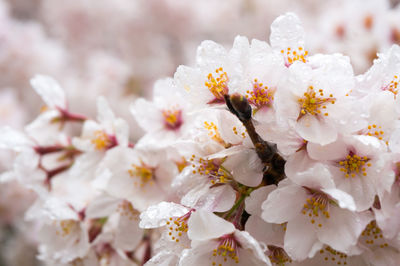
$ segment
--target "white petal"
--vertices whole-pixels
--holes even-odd
[[[128,146],[129,138],[129,127],[128,123],[124,120],[120,118],[119,118],[114,121],[114,131],[116,139],[117,139],[118,145],[124,146]]]
[[[0,174],[0,184],[3,183],[12,182],[10,181],[16,180],[16,177],[14,171],[6,171],[8,172],[4,172]]]
[[[34,142],[30,139],[23,133],[17,130],[11,128],[7,126],[0,128],[0,148],[3,149],[12,149],[16,151],[20,151],[23,149],[29,148],[35,146]]]
[[[389,147],[392,152],[400,153],[400,129],[396,129],[392,134],[389,141]]]
[[[47,214],[50,219],[55,220],[78,220],[78,216],[77,212],[70,207],[66,202],[54,197],[47,199],[43,207],[43,211]]]
[[[139,227],[139,222],[138,217],[133,217],[130,215],[121,215],[120,218],[115,238],[115,246],[123,250],[134,250],[143,238],[143,229]]]
[[[280,16],[276,19],[274,21],[271,25],[271,29],[270,42],[273,49],[278,50],[285,49],[289,47],[294,48],[298,48],[299,46],[304,47],[304,39],[305,33],[303,28],[299,19],[295,14],[291,13],[287,13],[287,14]]]
[[[245,202],[245,208],[248,213],[252,215],[262,216],[261,215],[262,210],[261,207],[262,203],[266,200],[268,196],[272,191],[276,189],[276,185],[270,185],[268,186],[264,186],[257,189],[252,192],[251,193],[249,197],[246,197]]]
[[[114,213],[116,210],[118,205],[121,200],[119,199],[114,198],[104,194],[102,194],[91,202],[87,208],[85,212],[85,215],[89,218],[98,218],[107,217]]]
[[[212,41],[208,40],[204,41],[203,41],[197,49],[197,53],[196,60],[197,65],[200,66],[217,65],[224,61],[225,56],[226,57],[227,53],[224,47],[221,45]]]
[[[287,224],[287,228],[284,240],[284,248],[288,255],[295,260],[303,260],[308,257],[313,253],[314,247],[316,245],[320,245],[315,232],[312,224],[303,216],[298,216],[298,218],[293,220]]]
[[[330,121],[326,121],[323,119],[318,119],[313,115],[307,114],[298,121],[296,125],[296,130],[302,138],[308,141],[324,145],[334,142],[337,138],[337,128]]]
[[[150,260],[146,262],[145,266],[174,266],[178,265],[178,255],[180,255],[175,253],[175,252],[168,251],[164,251],[164,250],[154,255]]]
[[[192,213],[189,219],[188,224],[189,229],[188,230],[188,237],[192,240],[201,241],[214,239],[226,234],[234,232],[235,228],[233,224],[219,217],[213,213],[200,209]]]
[[[266,257],[262,250],[260,244],[248,233],[249,232],[236,230],[234,234],[235,237],[239,242],[241,244],[241,248],[246,250],[246,249],[251,252],[251,256],[249,253],[249,255],[260,262],[263,262],[263,265],[271,265],[271,264],[270,260]]]
[[[341,190],[334,188],[329,188],[321,190],[324,192],[336,200],[341,208],[347,209],[351,211],[355,211],[356,210],[356,206],[353,197],[351,196],[347,193]]]
[[[56,80],[51,77],[42,75],[37,75],[32,79],[30,81],[31,85],[34,89],[41,97],[46,104],[51,108],[58,107],[65,110],[66,108],[66,100],[65,93]]]
[[[107,123],[111,124],[115,118],[115,116],[109,105],[109,104],[105,97],[101,96],[100,95],[97,99],[97,112],[98,112],[97,116],[97,120],[101,123],[103,124],[103,123],[107,124]]]
[[[210,188],[205,184],[198,186],[191,190],[182,198],[181,202],[183,205],[192,207],[196,209],[201,208],[213,212],[221,212],[228,211],[233,205],[235,201],[236,197],[236,193],[231,186],[226,185]]]
[[[360,214],[354,213],[350,211],[341,209],[333,206],[330,210],[330,218],[325,220],[320,230],[318,230],[318,239],[322,242],[326,244],[339,251],[346,253],[357,243],[357,240],[361,233],[365,228],[367,224],[371,221],[372,215],[368,213]]]
[[[298,172],[302,172],[306,171],[315,165],[315,161],[311,159],[308,155],[307,150],[306,152],[303,148],[302,150],[296,152],[287,158],[285,166],[285,173],[288,177],[296,175]]]
[[[263,167],[262,163],[257,154],[253,149],[245,149],[238,153],[234,154],[230,156],[224,161],[223,166],[230,170],[235,180],[242,184],[252,187],[258,186],[262,182],[263,173],[262,171]]]
[[[339,138],[334,142],[326,145],[322,145],[314,143],[311,143],[311,142],[307,144],[307,151],[310,157],[316,160],[322,161],[327,160],[337,160],[345,158],[348,154],[348,151],[346,143],[341,139],[343,138]]]
[[[266,221],[272,223],[278,223],[280,224],[289,221],[299,215],[302,209],[307,196],[306,190],[297,185],[290,185],[283,187],[279,187],[275,190],[270,193],[266,201],[262,205],[263,212],[261,217]]]
[[[247,221],[245,226],[245,230],[251,234],[255,238],[266,245],[273,245],[283,247],[283,241],[285,232],[284,229],[284,225],[267,223],[262,219],[255,215],[251,215]]]
[[[332,175],[325,164],[318,163],[314,165],[314,166],[303,172],[299,172],[296,174],[288,176],[292,181],[300,186],[305,186],[311,188],[317,189],[326,188],[331,188],[335,186],[334,182],[332,179]]]
[[[184,215],[189,212],[189,209],[181,205],[175,203],[169,202],[160,202],[159,204],[151,206],[148,209],[141,213],[140,218],[141,220],[139,226],[142,228],[155,228],[160,227],[165,225],[169,218],[174,217],[180,217]]]
[[[156,108],[152,103],[144,99],[139,98],[130,106],[130,110],[132,114],[142,129],[147,132],[153,132],[159,130],[163,128],[164,124],[161,111]]]

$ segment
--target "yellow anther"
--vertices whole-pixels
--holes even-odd
[[[313,86],[309,86],[307,90],[303,95],[305,96],[303,97],[298,99],[301,109],[300,108],[300,113],[298,119],[307,114],[316,115],[317,115],[321,113],[321,109],[326,109],[326,104],[330,102],[334,105],[334,98],[330,97],[331,98],[324,98],[317,96],[315,91],[314,90]],[[328,112],[324,112],[324,116],[328,116]],[[324,95],[321,92],[320,95]],[[321,88],[320,91],[322,91]]]
[[[207,77],[207,81],[205,83],[206,86],[209,90],[214,96],[217,102],[224,101],[224,95],[228,94],[229,89],[228,88],[228,80],[229,80],[226,72],[223,72],[222,66],[221,68],[216,69],[215,72],[217,74],[215,79],[212,73],[209,73]]]
[[[281,53],[284,55],[286,62],[287,67],[296,61],[300,61],[304,63],[306,62],[306,58],[308,54],[308,51],[305,51],[303,47],[296,47],[298,48],[293,50],[289,47],[285,50],[281,50]]]
[[[178,109],[172,108],[174,109],[167,109],[162,111],[162,113],[164,120],[165,127],[172,130],[177,129],[182,125],[182,111]]]
[[[91,141],[91,143],[95,145],[95,147],[97,150],[101,150],[107,148],[111,143],[111,141],[109,137],[105,132],[101,130],[98,130],[94,132],[94,137]]]
[[[142,163],[142,165],[131,164],[132,168],[128,170],[129,175],[134,179],[134,185],[137,186],[143,187],[148,184],[152,185],[154,183],[153,178],[153,169],[147,166]]]
[[[339,161],[339,165],[341,166],[340,171],[344,172],[347,179],[350,175],[353,178],[358,174],[365,176],[367,175],[365,166],[363,167],[368,160],[369,162],[369,158],[365,156],[363,157],[354,154],[348,155],[347,155],[345,160]],[[367,163],[367,166],[370,167],[372,163]]]
[[[72,220],[61,220],[63,221],[55,222],[54,222],[57,228],[56,229],[56,235],[63,237],[65,237],[69,235],[75,230],[77,229],[78,225],[78,224],[76,221]]]
[[[204,123],[204,127],[207,131],[208,129],[208,134],[211,138],[212,139],[217,142],[223,145],[225,145],[225,141],[221,138],[218,128],[213,122],[209,122],[205,121]]]

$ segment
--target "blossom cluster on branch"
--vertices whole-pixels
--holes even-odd
[[[35,224],[40,258],[47,265],[336,265],[398,265],[400,260],[400,106],[398,92],[400,69],[400,47],[396,45],[378,56],[373,65],[365,74],[355,76],[348,57],[340,54],[307,54],[304,29],[296,15],[288,13],[277,18],[271,25],[270,44],[237,36],[230,51],[213,41],[205,41],[198,47],[195,67],[179,66],[174,76],[155,83],[151,100],[137,99],[129,108],[145,135],[135,143],[130,142],[128,122],[114,114],[104,96],[97,99],[97,118],[89,118],[70,110],[63,88],[51,77],[39,75],[31,79],[31,85],[47,105],[41,114],[21,132],[9,127],[0,128],[0,147],[17,152],[12,170],[2,174],[1,180],[15,180],[37,193],[37,198],[26,214],[26,219]]]

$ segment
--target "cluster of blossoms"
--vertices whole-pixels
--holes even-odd
[[[373,65],[364,75],[355,76],[348,57],[338,54],[308,54],[304,30],[296,15],[289,13],[274,20],[271,27],[270,45],[265,42],[237,36],[230,51],[211,41],[205,41],[198,47],[195,67],[179,66],[173,78],[157,81],[154,87],[152,100],[138,99],[131,105],[130,110],[145,135],[135,143],[130,142],[128,123],[115,115],[104,97],[97,98],[97,119],[92,119],[70,111],[64,91],[54,79],[47,76],[35,76],[30,83],[46,104],[38,118],[24,128],[23,132],[6,127],[0,129],[0,148],[15,150],[17,155],[11,170],[2,174],[0,180],[15,180],[37,193],[37,198],[26,214],[26,219],[34,223],[39,245],[39,258],[47,265],[320,265],[368,265],[397,266],[400,259],[400,110],[397,96],[400,76],[400,47],[396,45],[378,56]]]

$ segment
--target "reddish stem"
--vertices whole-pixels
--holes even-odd
[[[61,121],[66,122],[66,121],[73,122],[83,122],[88,119],[87,118],[86,116],[80,114],[76,114],[72,113],[67,110],[63,110],[65,109],[58,108],[59,111],[61,115],[60,118]]]
[[[144,254],[142,262],[142,266],[151,258],[152,249],[151,248],[150,237],[148,236],[144,236],[144,240],[145,244],[146,245]]]
[[[47,175],[47,179],[50,180],[55,176],[69,169],[72,165],[72,163],[69,163],[71,164],[61,166],[51,170],[46,170],[44,169]]]
[[[58,145],[55,145],[51,146],[38,146],[34,147],[34,150],[40,155],[45,155],[51,153],[59,152],[64,150],[65,148],[64,146]]]

